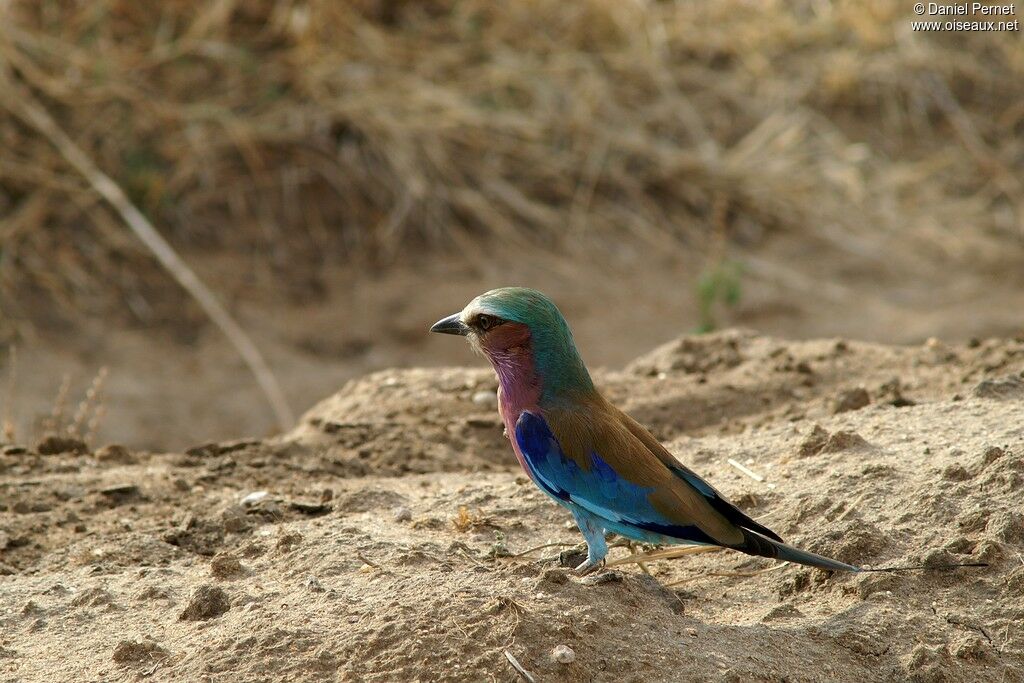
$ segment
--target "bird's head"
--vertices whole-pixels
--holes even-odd
[[[568,389],[592,389],[593,385],[576,348],[571,331],[560,311],[548,297],[536,290],[518,287],[506,287],[489,291],[475,298],[461,311],[440,320],[431,327],[430,331],[467,337],[473,347],[488,357],[501,376],[509,363],[535,373],[542,385],[544,394],[549,396]],[[529,360],[528,369],[522,361]]]

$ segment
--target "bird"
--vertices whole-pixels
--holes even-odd
[[[609,551],[605,533],[611,532],[630,540],[661,545],[714,545],[745,553],[832,571],[871,571],[789,545],[779,535],[744,513],[708,482],[675,458],[645,427],[609,402],[597,389],[576,347],[569,325],[552,300],[535,289],[505,286],[477,296],[459,312],[441,319],[430,328],[430,332],[463,336],[489,360],[498,378],[498,409],[516,457],[530,479],[549,497],[570,511],[586,542],[587,556],[574,570],[582,577],[602,569]]]

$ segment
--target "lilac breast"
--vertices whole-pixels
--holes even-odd
[[[514,437],[516,423],[523,411],[528,410],[539,413],[540,382],[535,370],[531,355],[526,348],[520,347],[506,351],[488,353],[489,358],[497,374],[499,383],[498,397],[499,411],[517,458],[525,470],[529,471]]]

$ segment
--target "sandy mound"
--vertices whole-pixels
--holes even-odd
[[[723,551],[649,564],[653,578],[628,563],[600,582],[578,580],[557,564],[558,545],[519,558],[514,555],[543,544],[579,542],[568,514],[555,508],[516,470],[494,410],[494,380],[486,370],[387,371],[351,383],[308,413],[294,432],[276,440],[210,444],[182,453],[137,453],[110,447],[93,452],[59,441],[0,450],[0,672],[18,681],[72,680],[519,680],[503,653],[509,652],[539,681],[751,681],[929,681],[1024,680],[1024,523],[1020,503],[1024,463],[1024,341],[991,340],[963,347],[894,348],[836,340],[790,343],[742,331],[678,340],[599,380],[611,397],[668,441],[673,453],[790,541],[843,560],[871,565],[987,561],[988,569],[840,576],[793,566],[742,577],[773,563]],[[760,482],[739,473],[730,458],[764,476]]]

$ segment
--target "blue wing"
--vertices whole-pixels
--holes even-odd
[[[654,508],[649,497],[654,488],[642,487],[619,476],[597,452],[590,453],[590,471],[583,470],[572,458],[566,456],[553,433],[542,416],[529,412],[523,412],[518,419],[515,430],[516,442],[534,479],[544,491],[565,504],[578,506],[605,521],[607,530],[640,540],[652,540],[651,533],[686,542],[716,544],[718,543],[694,525],[683,526],[672,522]]]

